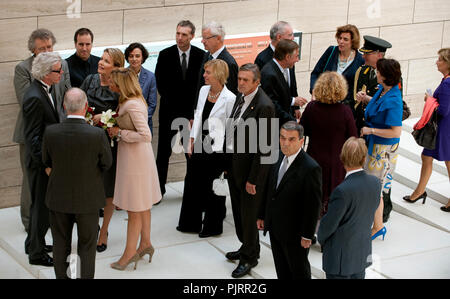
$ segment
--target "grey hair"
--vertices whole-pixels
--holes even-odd
[[[65,94],[64,99],[64,106],[68,114],[72,114],[83,110],[87,101],[87,97],[85,93],[82,89],[74,87],[68,90]]]
[[[50,30],[44,28],[41,28],[34,30],[31,34],[28,40],[28,48],[30,52],[34,53],[35,47],[36,49],[35,42],[36,39],[47,40],[52,39],[52,45],[56,45],[56,39],[54,35]]]
[[[256,64],[251,63],[247,63],[243,65],[239,68],[239,71],[248,71],[253,73],[253,80],[254,82],[261,79],[261,74],[259,68]]]
[[[281,128],[288,131],[297,131],[299,136],[299,139],[302,139],[304,136],[304,127],[295,121],[289,121],[285,123],[284,123]]]
[[[205,30],[210,29],[212,35],[216,35],[221,36],[221,39],[224,40],[225,35],[225,31],[222,25],[222,24],[212,21],[202,26],[202,30]]]
[[[287,26],[291,26],[290,25],[288,22],[282,21],[278,21],[271,27],[270,32],[270,39],[275,42],[277,34],[282,34],[284,33]]]
[[[41,80],[52,71],[52,66],[61,61],[61,58],[59,54],[55,52],[43,52],[38,55],[34,59],[32,64],[32,68],[31,72],[33,77],[38,80]]]

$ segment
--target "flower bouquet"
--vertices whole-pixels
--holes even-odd
[[[107,111],[102,112],[101,119],[98,124],[98,126],[102,127],[105,131],[106,130],[109,128],[113,127],[117,124],[116,119],[118,117],[118,113],[109,109]],[[112,138],[111,139],[111,147],[113,147],[114,146],[113,139],[116,137]]]
[[[87,109],[85,117],[86,122],[90,124],[90,125],[94,125],[93,123],[93,119],[95,107],[88,107],[88,111]]]

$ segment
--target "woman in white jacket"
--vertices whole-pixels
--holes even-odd
[[[187,164],[187,170],[184,187],[183,199],[177,231],[199,233],[199,237],[203,238],[223,234],[223,221],[226,215],[225,196],[216,196],[212,189],[213,182],[226,168],[226,160],[224,151],[226,119],[230,116],[236,97],[225,85],[229,72],[227,64],[222,60],[216,59],[207,62],[204,67],[205,71],[204,75],[205,85],[200,90],[190,136],[189,157]],[[204,217],[201,216],[204,210]]]

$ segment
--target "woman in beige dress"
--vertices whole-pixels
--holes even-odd
[[[161,195],[155,161],[151,143],[151,135],[147,120],[147,105],[142,95],[141,89],[136,75],[132,70],[122,68],[111,71],[110,89],[120,94],[119,103],[118,120],[119,126],[108,129],[110,136],[118,138],[118,147],[116,180],[113,204],[128,212],[128,222],[126,248],[121,258],[110,266],[118,270],[124,270],[128,264],[135,262],[135,269],[139,259],[148,253],[150,263],[154,250],[150,240],[151,215],[150,210],[153,205],[161,200]],[[137,246],[140,236],[140,243],[137,249]]]

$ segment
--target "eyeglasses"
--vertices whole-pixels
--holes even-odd
[[[201,39],[205,40],[208,40],[212,38],[217,37],[217,35],[213,35],[209,37],[204,37]]]
[[[51,72],[57,73],[61,73],[62,67],[62,65],[59,70],[51,70]]]

